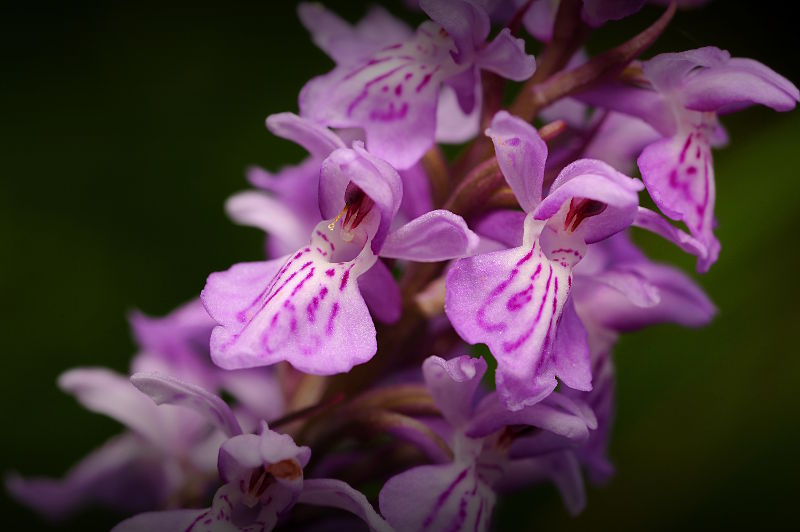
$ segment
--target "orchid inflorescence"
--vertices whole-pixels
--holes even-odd
[[[130,515],[115,531],[300,530],[489,530],[498,493],[552,481],[572,514],[585,507],[583,476],[600,483],[614,472],[606,454],[614,410],[614,368],[611,352],[620,334],[664,321],[697,328],[711,321],[716,307],[689,276],[670,266],[651,262],[630,239],[631,227],[657,234],[697,258],[697,271],[706,272],[718,258],[712,149],[728,142],[718,116],[756,103],[781,111],[793,109],[800,96],[795,85],[760,63],[709,47],[637,60],[667,26],[677,9],[673,1],[653,24],[615,48],[589,58],[581,48],[593,28],[638,12],[645,0],[524,1],[420,0],[419,7],[429,18],[414,31],[378,6],[353,26],[319,4],[300,4],[298,14],[314,42],[336,62],[333,70],[309,81],[299,93],[299,112],[269,115],[268,130],[305,148],[309,157],[276,173],[254,167],[246,175],[253,189],[232,196],[225,206],[232,220],[268,232],[267,260],[242,263],[210,275],[200,296],[160,320],[136,313],[129,319],[141,352],[133,359],[130,378],[102,368],[72,369],[58,383],[88,409],[116,418],[127,430],[101,446],[60,479],[9,477],[7,487],[16,498],[51,518],[63,518],[88,505],[104,505]],[[544,43],[538,62],[526,50],[524,32]],[[447,158],[440,144],[463,144],[458,157]],[[640,206],[639,196],[645,189],[660,212]],[[642,180],[628,176],[638,167]]]

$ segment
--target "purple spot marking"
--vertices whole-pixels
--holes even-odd
[[[290,297],[291,297],[295,296],[305,283],[307,281],[314,276],[315,269],[313,266],[306,275],[295,287],[292,292]]]
[[[401,96],[402,94],[403,87],[402,84],[397,84],[394,91],[397,96]]]
[[[328,277],[333,277],[335,273],[335,269],[333,268],[331,268],[327,270],[325,272]]]
[[[506,141],[506,144],[513,147],[519,145],[521,141],[520,140],[518,137],[514,137]]]
[[[441,509],[454,490],[456,486],[464,480],[470,468],[467,468],[462,471],[448,487],[437,499],[433,508],[423,522],[423,528],[427,528],[431,525]]]
[[[341,280],[339,288],[341,292],[342,291],[344,290],[348,282],[350,271],[351,270],[353,266],[350,266],[344,273]]]

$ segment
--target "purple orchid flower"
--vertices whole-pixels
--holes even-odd
[[[786,79],[762,64],[749,59],[731,57],[729,53],[714,47],[706,47],[679,53],[662,54],[642,63],[643,76],[650,87],[636,88],[617,84],[593,89],[580,96],[584,101],[640,117],[652,125],[664,137],[645,148],[638,160],[644,182],[651,196],[662,212],[671,219],[684,222],[692,235],[706,246],[707,253],[698,259],[698,271],[705,273],[717,259],[721,247],[713,232],[716,222],[714,217],[715,183],[711,147],[724,144],[727,140],[717,121],[717,115],[736,111],[753,104],[761,104],[781,112],[793,109],[800,96],[798,89]]]
[[[640,182],[623,175],[601,161],[580,160],[566,167],[555,180],[547,197],[541,199],[547,148],[532,126],[504,112],[499,112],[487,133],[493,140],[500,168],[526,214],[522,245],[513,249],[480,255],[458,261],[448,274],[445,311],[459,335],[470,343],[486,343],[498,361],[497,387],[507,406],[514,410],[536,403],[555,389],[557,375],[568,386],[583,390],[591,390],[591,377],[585,333],[569,298],[572,282],[572,270],[585,254],[587,245],[601,240],[631,225],[635,219],[638,203],[637,192],[643,188]]]
[[[477,236],[468,229],[462,218],[443,210],[431,211],[392,231],[391,226],[403,197],[400,177],[389,164],[366,151],[357,141],[352,147],[335,149],[323,162],[319,183],[319,209],[326,219],[313,229],[309,244],[288,257],[265,262],[237,264],[226,272],[211,274],[201,296],[212,317],[220,324],[211,335],[211,357],[221,368],[232,369],[269,365],[285,360],[301,371],[316,374],[332,374],[347,371],[355,365],[369,360],[376,352],[375,328],[357,281],[361,275],[375,276],[370,285],[376,291],[369,296],[378,312],[399,314],[399,293],[388,269],[378,260],[378,256],[419,261],[439,261],[468,255],[477,243]]]
[[[82,460],[61,479],[11,477],[7,485],[14,496],[52,519],[62,519],[87,506],[99,505],[130,513],[160,508],[169,500],[190,499],[202,492],[209,476],[215,478],[214,455],[221,440],[219,432],[209,430],[208,424],[193,413],[182,409],[155,409],[153,403],[131,385],[127,377],[102,368],[82,368],[68,371],[59,378],[59,387],[74,395],[85,408],[120,421],[128,430],[110,440]],[[275,419],[284,413],[284,399],[274,373],[266,368],[224,372],[210,362],[208,343],[214,323],[198,300],[193,300],[162,318],[152,318],[135,311],[130,317],[131,328],[140,350],[131,365],[133,371],[157,371],[171,374],[204,388],[229,392],[237,401],[236,412],[243,421],[254,426],[257,419]]]
[[[440,89],[444,83],[454,89],[461,108],[468,116],[475,110],[479,69],[485,69],[519,82],[531,76],[535,68],[534,57],[525,54],[523,40],[513,38],[507,28],[489,43],[485,43],[490,31],[489,16],[483,8],[465,0],[423,0],[419,5],[434,20],[423,23],[412,37],[401,37],[397,31],[387,32],[380,49],[367,45],[371,53],[367,55],[356,47],[331,45],[343,31],[341,24],[332,22],[330,16],[323,18],[319,8],[301,7],[301,18],[314,35],[316,41],[338,64],[333,71],[310,81],[302,90],[299,99],[301,114],[315,121],[336,128],[363,128],[370,152],[402,170],[414,165],[434,142]],[[359,34],[359,26],[348,35]]]
[[[454,454],[452,462],[415,467],[388,479],[379,496],[381,512],[394,528],[405,531],[440,530],[488,530],[497,490],[510,485],[528,484],[548,478],[562,480],[557,464],[562,465],[561,456],[552,448],[550,456],[517,451],[514,445],[526,438],[516,438],[510,427],[535,427],[575,442],[584,442],[595,425],[594,415],[579,403],[555,394],[538,404],[513,412],[507,411],[494,393],[487,395],[473,408],[475,393],[486,370],[485,360],[462,356],[449,360],[431,356],[423,363],[423,373],[427,388],[444,417],[446,438],[451,444]]]
[[[244,434],[236,418],[224,401],[199,387],[163,375],[138,373],[131,377],[131,382],[158,404],[195,412],[220,428],[228,438],[218,449],[218,469],[223,485],[217,490],[210,508],[194,510],[174,510],[144,513],[125,520],[114,528],[114,532],[126,532],[159,530],[192,531],[232,530],[268,532],[274,528],[296,503],[300,503],[344,509],[362,518],[372,530],[381,531],[391,530],[362,494],[343,482],[335,479],[304,479],[303,470],[312,454],[308,447],[296,445],[290,436],[269,430],[266,422],[262,422],[259,434]]]
[[[259,168],[249,170],[248,179],[263,191],[246,191],[233,195],[226,203],[226,209],[230,217],[238,223],[259,228],[268,233],[268,257],[277,258],[294,252],[308,243],[308,236],[322,220],[318,196],[320,171],[324,160],[334,151],[345,146],[344,141],[328,129],[291,113],[281,113],[267,117],[267,127],[276,135],[293,141],[304,147],[310,154],[307,160],[299,165],[285,168],[275,176]],[[368,307],[379,322],[392,323],[398,319],[401,305],[399,289],[383,261],[378,260],[366,274],[358,278],[358,285]],[[403,194],[395,222],[412,220],[432,211],[432,200],[429,182],[424,171],[418,165],[399,173],[402,182]]]

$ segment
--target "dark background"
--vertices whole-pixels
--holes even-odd
[[[197,295],[208,273],[262,255],[262,236],[255,230],[235,227],[223,216],[223,200],[246,185],[242,170],[253,162],[274,169],[299,159],[301,150],[269,135],[262,122],[269,113],[296,109],[296,95],[305,81],[332,66],[297,22],[292,2],[239,3],[227,1],[185,8],[154,4],[5,6],[0,13],[0,304],[3,422],[0,472],[58,475],[119,428],[115,422],[86,412],[54,386],[63,370],[77,365],[103,365],[124,371],[134,350],[124,317],[134,307],[158,315]],[[716,155],[719,231],[723,249],[719,262],[701,281],[721,311],[709,328],[695,332],[666,325],[624,337],[618,349],[618,420],[611,451],[619,472],[608,486],[589,490],[587,510],[578,519],[568,517],[551,485],[509,497],[497,510],[501,529],[579,530],[664,530],[793,524],[796,513],[800,395],[796,393],[800,370],[796,337],[799,324],[797,266],[800,114],[753,109],[725,120],[733,143]],[[680,13],[653,51],[678,51],[711,43],[764,62],[796,82],[800,81],[796,21],[782,2],[717,2],[700,11]],[[631,20],[606,26],[591,43],[594,48],[623,40],[658,14],[649,7]],[[3,528],[45,528],[45,522],[1,495]],[[692,269],[692,261],[654,238],[638,237],[652,256]],[[70,530],[107,529],[117,517],[90,511],[72,522]],[[354,21],[363,10],[363,2],[327,3]]]

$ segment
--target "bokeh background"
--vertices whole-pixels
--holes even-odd
[[[134,350],[125,317],[133,307],[158,315],[197,295],[208,273],[262,255],[262,236],[255,230],[233,226],[223,215],[223,199],[245,187],[243,168],[256,163],[274,170],[303,156],[300,149],[267,133],[262,120],[270,113],[296,109],[296,94],[307,79],[328,70],[332,63],[313,46],[294,15],[294,2],[247,3],[228,0],[177,7],[158,2],[5,6],[0,13],[0,321],[2,336],[0,472],[58,475],[120,427],[114,422],[86,412],[54,386],[58,374],[77,365],[103,365],[124,371]],[[796,522],[800,441],[800,380],[798,260],[800,111],[779,115],[765,109],[753,109],[724,120],[733,143],[716,154],[719,235],[724,247],[718,264],[700,281],[721,310],[712,326],[698,331],[662,326],[624,337],[615,354],[618,366],[618,420],[610,450],[619,472],[608,486],[589,489],[587,510],[577,518],[568,517],[551,485],[520,492],[498,506],[501,530],[657,530],[765,527]],[[652,52],[675,51],[711,44],[760,60],[800,83],[796,21],[784,3],[717,1],[702,10],[680,13]],[[604,27],[590,43],[595,50],[624,39],[657,16],[657,8],[648,8],[632,19]],[[3,529],[49,530],[49,525],[1,493]],[[117,521],[116,515],[90,510],[59,530],[104,530]],[[650,255],[692,269],[692,261],[654,238],[637,236]],[[352,21],[364,11],[365,2],[328,2]],[[398,14],[404,7],[398,2],[387,6]]]

